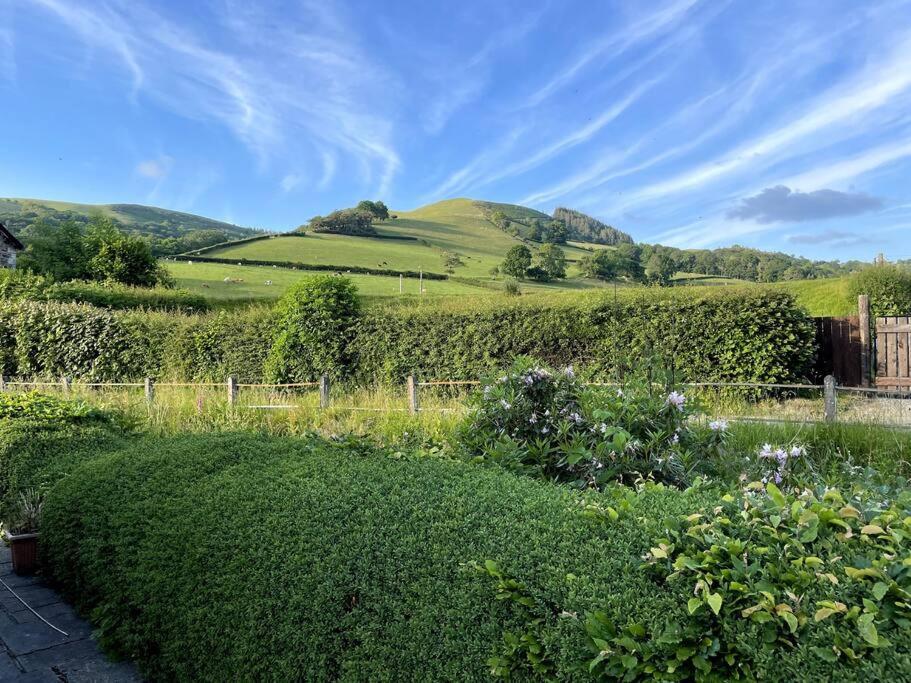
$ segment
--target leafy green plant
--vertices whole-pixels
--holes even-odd
[[[11,534],[25,534],[38,532],[44,499],[42,493],[32,487],[19,492],[11,515],[4,524],[5,529]]]
[[[698,670],[728,677],[751,677],[757,655],[794,647],[809,641],[813,653],[823,661],[849,663],[877,650],[892,647],[890,638],[907,640],[911,631],[911,492],[905,492],[895,500],[882,502],[863,497],[847,499],[836,489],[805,490],[794,496],[783,493],[774,483],[749,485],[741,496],[726,495],[715,509],[669,521],[666,536],[658,540],[645,557],[652,573],[660,580],[673,584],[683,582],[692,596],[687,603],[689,618],[683,628],[713,646],[695,665]],[[659,668],[680,665],[680,655],[666,650]],[[610,661],[616,654],[612,651],[598,662]]]
[[[628,379],[624,387],[606,391],[588,388],[576,378],[572,368],[556,371],[540,366],[531,359],[519,358],[506,374],[485,383],[483,390],[472,399],[470,416],[460,432],[463,445],[480,460],[489,461],[554,481],[569,482],[580,487],[599,487],[610,481],[632,482],[642,478],[650,478],[682,485],[700,465],[700,461],[718,453],[725,434],[723,429],[705,428],[696,423],[696,409],[683,393],[676,391],[656,391],[648,381]]]
[[[0,419],[24,418],[34,420],[53,422],[86,419],[103,419],[105,414],[82,401],[62,399],[35,391],[21,393],[0,393]]]
[[[354,324],[359,314],[359,305],[354,284],[349,279],[336,276],[312,276],[302,280],[290,289],[276,307],[277,334],[265,363],[265,375],[272,380],[280,382],[316,380],[324,371],[337,377],[346,375],[352,359],[350,347]]]
[[[870,298],[871,313],[875,317],[908,315],[911,311],[911,272],[904,268],[889,264],[882,264],[867,267],[851,276],[849,286],[852,297],[856,298],[859,294],[867,294]]]

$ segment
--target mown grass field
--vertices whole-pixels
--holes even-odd
[[[443,254],[448,252],[460,255],[464,265],[454,268],[457,277],[488,278],[490,271],[501,263],[507,251],[521,242],[493,225],[486,219],[482,210],[473,200],[455,199],[437,203],[409,212],[397,212],[398,218],[376,225],[381,234],[412,237],[416,240],[387,240],[375,238],[308,233],[307,237],[282,237],[207,250],[203,255],[212,257],[295,262],[301,263],[427,271],[444,273]],[[564,248],[569,264],[568,274],[571,280],[579,274],[575,264],[587,251],[577,246],[568,245]]]
[[[165,265],[175,278],[178,286],[221,303],[252,301],[271,301],[279,298],[290,285],[302,278],[317,272],[297,270],[288,268],[166,261]],[[504,301],[503,279],[481,278],[462,280],[459,275],[447,281],[424,280],[424,293],[422,298],[418,279],[404,278],[402,282],[403,292],[399,293],[399,278],[359,274],[347,274],[354,282],[362,296],[391,303],[397,300],[410,303],[424,299],[431,301],[458,300],[461,306]],[[690,290],[713,289],[722,286],[750,288],[763,287],[789,291],[813,316],[839,316],[856,314],[856,304],[848,292],[848,282],[846,278],[763,284],[756,284],[720,278],[684,278],[685,286]],[[524,282],[520,285],[524,297],[577,297],[585,291],[613,290],[614,283],[601,283],[576,277],[566,281],[543,284]],[[617,292],[631,292],[643,287],[618,283]]]
[[[290,285],[304,277],[314,274],[318,271],[304,271],[285,268],[258,266],[247,266],[193,262],[179,262],[167,261],[166,266],[176,280],[178,286],[215,300],[273,300],[279,298]],[[455,280],[430,280],[424,279],[424,296],[430,297],[445,296],[489,296],[503,293],[478,285],[465,283]],[[360,294],[370,297],[397,297],[401,295],[399,291],[399,277],[358,274],[347,274],[356,285]],[[420,295],[418,279],[402,278],[403,295],[416,297]]]

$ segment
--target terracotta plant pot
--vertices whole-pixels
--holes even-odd
[[[23,575],[33,574],[37,570],[38,564],[38,533],[11,534],[7,533],[6,538],[10,545],[13,570],[16,574]]]

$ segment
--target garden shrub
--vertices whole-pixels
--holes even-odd
[[[655,484],[583,494],[495,469],[430,458],[395,457],[357,445],[229,434],[145,439],[119,452],[98,455],[71,471],[47,494],[42,521],[42,554],[47,574],[94,620],[103,645],[137,661],[151,680],[387,680],[418,675],[424,680],[482,680],[492,673],[519,679],[724,680],[737,675],[768,680],[903,680],[911,675],[910,639],[905,637],[908,521],[905,500],[878,507],[867,501],[839,500],[837,493],[787,496],[774,488],[725,497],[703,486],[681,491]]]
[[[265,364],[265,375],[269,380],[279,382],[313,381],[325,372],[336,378],[348,374],[353,359],[350,348],[354,323],[359,313],[359,304],[355,287],[350,279],[334,276],[310,276],[294,284],[279,302],[275,310],[276,331],[275,338]]]
[[[86,412],[80,407],[62,407],[59,401],[46,396],[47,400],[22,400],[27,409],[7,412],[0,419],[0,517],[5,517],[14,505],[20,492],[30,488],[43,493],[86,460],[96,457],[107,450],[123,445],[125,436],[112,422],[96,412]],[[0,400],[9,405],[1,393]],[[54,403],[58,404],[56,408],[50,406]]]
[[[622,387],[589,387],[577,379],[571,367],[559,372],[539,365],[531,359],[519,358],[504,376],[490,380],[470,401],[471,413],[460,430],[461,442],[478,460],[491,462],[550,480],[571,483],[580,487],[599,487],[610,481],[631,483],[644,477],[681,486],[696,471],[706,471],[709,460],[718,455],[725,432],[722,423],[698,424],[696,407],[682,392],[655,388],[646,378],[628,377]]]
[[[122,381],[147,375],[155,350],[149,347],[147,337],[131,333],[120,317],[109,311],[83,304],[67,304],[22,301],[4,304],[0,316],[0,336],[9,342],[4,360],[5,374],[32,377],[57,378],[67,376],[98,381]]]
[[[880,264],[862,269],[851,276],[850,281],[850,292],[854,298],[861,294],[869,294],[871,313],[874,317],[893,316],[903,316],[911,314],[911,272],[904,268],[889,264]]]
[[[313,441],[230,435],[145,439],[120,453],[101,456],[72,472],[47,495],[43,516],[42,543],[46,571],[97,625],[102,642],[118,653],[138,660],[151,680],[382,680],[419,675],[426,680],[482,680],[503,631],[522,626],[509,608],[490,601],[488,587],[469,565],[487,558],[534,580],[532,593],[581,615],[605,595],[612,615],[634,613],[649,624],[685,612],[685,598],[656,588],[637,568],[656,528],[647,518],[681,514],[693,503],[690,496],[657,490],[629,500],[618,523],[604,525],[575,493],[498,470],[427,458],[397,459],[365,449]],[[557,623],[546,642],[556,668],[575,666],[586,653],[585,634],[577,619],[553,617]]]

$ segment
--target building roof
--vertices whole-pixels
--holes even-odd
[[[0,222],[0,239],[12,245],[13,248],[17,250],[24,250],[24,245]]]

